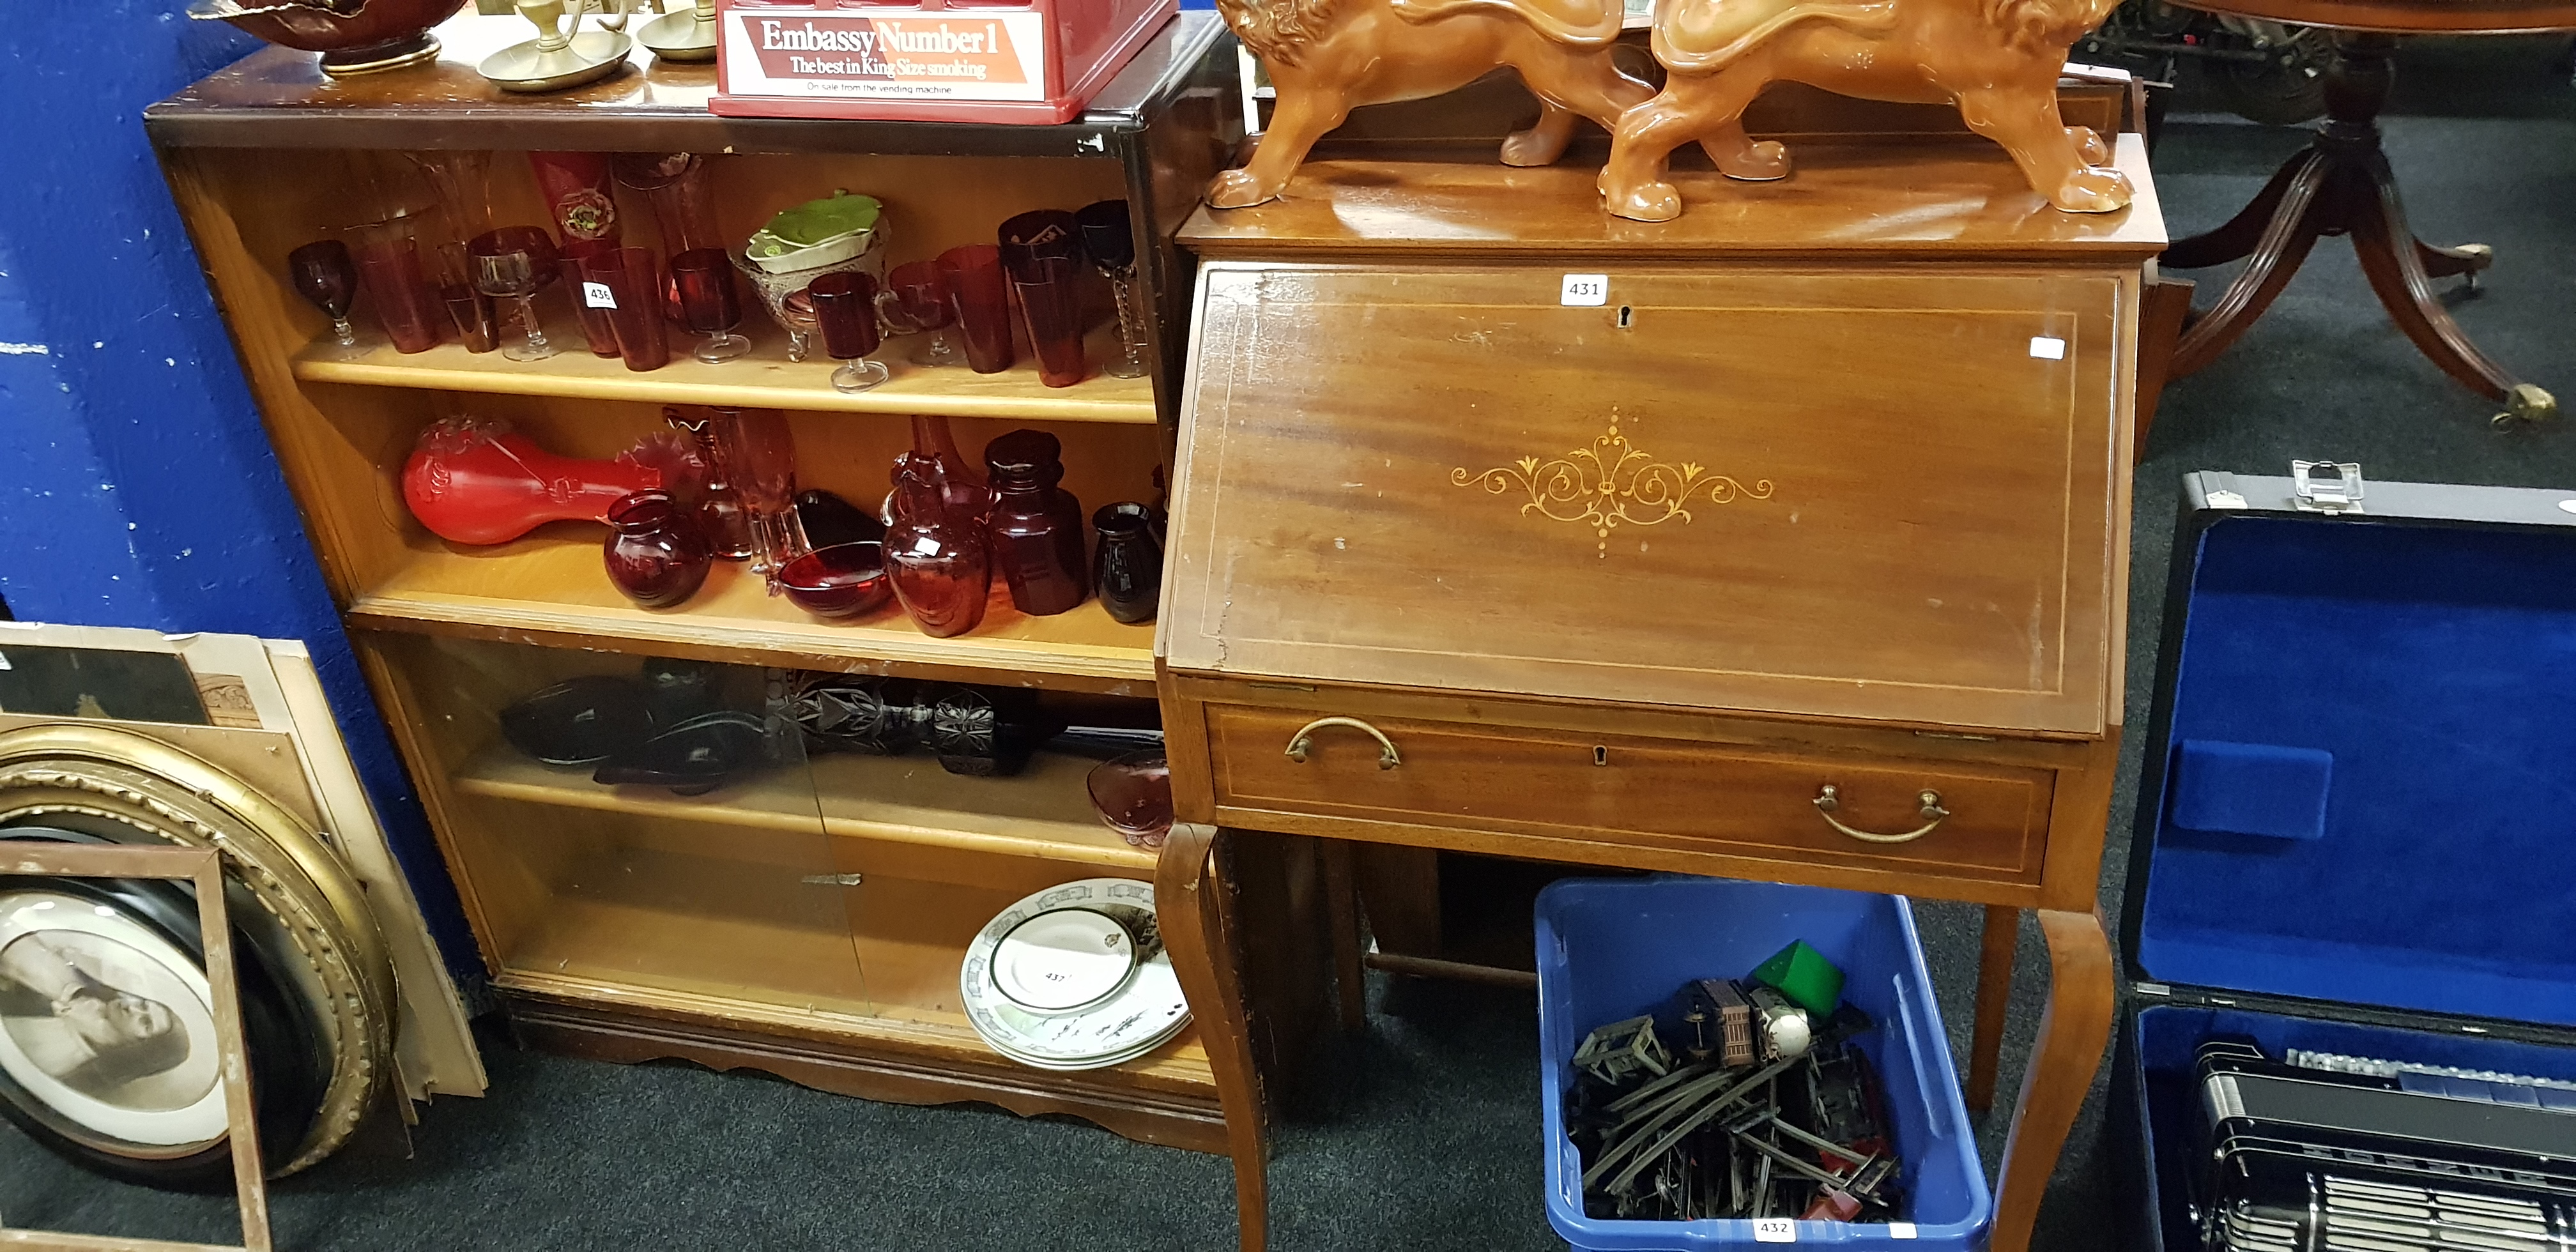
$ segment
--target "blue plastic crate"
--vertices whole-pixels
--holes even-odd
[[[1912,1225],[1911,1239],[1890,1225],[1795,1222],[1796,1243],[1897,1250],[1971,1249],[1981,1244],[1991,1216],[1991,1201],[1907,902],[1896,896],[1694,877],[1662,876],[1646,879],[1568,879],[1540,894],[1536,907],[1548,1216],[1557,1233],[1578,1248],[1603,1252],[1691,1252],[1756,1244],[1754,1222],[1739,1219],[1680,1222],[1594,1219],[1583,1212],[1578,1151],[1564,1133],[1565,1095],[1575,1078],[1571,1060],[1584,1035],[1596,1026],[1663,1009],[1686,979],[1740,976],[1793,940],[1803,939],[1846,971],[1844,998],[1869,1014],[1878,1026],[1858,1041],[1881,1077],[1895,1144],[1903,1160],[1904,1219]]]

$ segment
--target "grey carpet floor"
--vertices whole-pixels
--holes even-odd
[[[763,1077],[668,1066],[621,1068],[518,1052],[488,1039],[492,1096],[428,1107],[411,1161],[342,1157],[276,1187],[278,1246],[285,1249],[1022,1249],[1223,1249],[1233,1234],[1230,1173],[1220,1158],[1132,1143],[1078,1123],[1021,1119],[977,1106],[917,1109],[829,1097]],[[1540,1204],[1535,1018],[1529,997],[1448,985],[1379,984],[1370,1032],[1342,1043],[1314,1104],[1279,1132],[1272,1177],[1274,1245],[1288,1252],[1558,1248]],[[2344,243],[2325,242],[2271,313],[2224,360],[2170,388],[2137,478],[2128,723],[2143,734],[2178,479],[2195,468],[2281,473],[2291,458],[2357,460],[2379,479],[2576,487],[2576,428],[2492,433],[2489,409],[2419,357],[2380,313]],[[2387,134],[2416,228],[2434,243],[2487,242],[2499,256],[2481,294],[2456,304],[2458,318],[2491,355],[2576,399],[2576,93],[2551,76],[2552,39],[2410,44]],[[12,1225],[205,1241],[231,1237],[228,1199],[158,1194],[105,1182],[62,1165],[12,1130],[0,1130],[0,1212]],[[2247,199],[2305,136],[2197,111],[2185,92],[2154,159],[2169,223],[2178,235],[2216,225]],[[2053,1251],[2119,1247],[2129,1227],[2127,1189],[2106,1149],[2099,1086],[2065,1152],[2043,1216],[2039,1246]],[[1976,910],[1927,902],[1923,932],[1955,1050],[1964,1055],[1978,934]],[[2045,953],[2026,925],[2006,1044],[2007,1087],[2023,1066],[2045,995]],[[2130,739],[2101,895],[2116,934],[2140,742]],[[2009,1096],[1981,1130],[1989,1169],[1999,1160]]]

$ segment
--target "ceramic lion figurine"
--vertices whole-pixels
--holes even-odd
[[[1247,207],[1277,197],[1313,144],[1359,106],[1429,97],[1464,86],[1500,66],[1512,67],[1542,103],[1542,115],[1531,128],[1505,138],[1500,157],[1510,166],[1546,165],[1563,155],[1579,116],[1611,129],[1628,110],[1653,98],[1654,88],[1615,69],[1609,52],[1625,16],[1620,0],[1217,0],[1217,7],[1239,37],[1267,66],[1278,96],[1274,114],[1249,163],[1216,177],[1204,196],[1216,208]],[[1823,25],[1851,22],[1882,24],[1894,0],[1843,3],[1820,0],[1728,0],[1730,7],[1716,19],[1742,41],[1811,19]],[[1720,169],[1747,179],[1778,176],[1738,129],[1730,140],[1723,125],[1702,140]]]
[[[1710,146],[1742,143],[1741,112],[1771,83],[1785,78],[1853,97],[1904,103],[1956,102],[1968,127],[2006,149],[2036,191],[2067,212],[2110,212],[2129,205],[2134,190],[2123,174],[2105,167],[2110,147],[2089,128],[2065,126],[2058,107],[2057,84],[2070,43],[2103,20],[2118,0],[1883,0],[1878,19],[1747,24],[1743,9],[1775,10],[1777,0],[1661,0],[1653,28],[1653,51],[1670,73],[1662,93],[1621,116],[1599,185],[1609,213],[1641,221],[1669,221],[1681,212],[1680,194],[1663,177],[1670,152],[1693,139]],[[1784,178],[1790,165],[1781,144],[1764,142],[1719,163],[1721,172],[1739,179]]]

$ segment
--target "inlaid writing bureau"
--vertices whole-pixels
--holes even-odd
[[[1684,218],[1652,227],[1600,215],[1588,171],[1350,160],[1310,163],[1281,202],[1192,218],[1181,239],[1201,257],[1158,648],[1183,847],[1221,865],[1235,829],[1906,893],[1988,905],[1970,1098],[1990,1099],[2019,908],[2039,909],[2053,964],[2049,1008],[2010,1136],[1993,1247],[2025,1248],[2043,1187],[2108,1038],[2113,974],[2094,898],[2119,734],[2132,415],[2142,277],[2165,235],[2141,144],[2129,134],[2116,157],[2140,193],[2123,213],[2079,217],[2050,210],[1990,145],[1805,146],[1791,181],[1687,187]],[[1251,1040],[1264,1028],[1222,960],[1199,962],[1193,1001],[1230,1107],[1255,1104]],[[1264,1245],[1258,1126],[1233,1120],[1245,1247]],[[1166,934],[1211,921],[1210,910],[1174,910]]]

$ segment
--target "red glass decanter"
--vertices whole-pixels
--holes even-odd
[[[945,503],[949,486],[937,458],[908,452],[897,461],[895,520],[884,540],[885,558],[898,599],[924,632],[938,638],[966,633],[980,623],[989,597],[991,569],[983,518],[953,510]]]
[[[426,528],[446,541],[487,546],[511,541],[546,523],[563,520],[607,521],[610,507],[629,494],[664,487],[664,473],[640,462],[632,451],[612,460],[581,460],[552,454],[502,424],[466,418],[441,421],[423,432],[403,470],[403,490],[407,506]]]
[[[909,453],[898,453],[890,472],[890,481],[898,486],[907,456],[917,455],[936,462],[942,476],[942,498],[947,510],[956,517],[973,516],[979,523],[991,513],[992,497],[984,478],[959,449],[946,415],[913,415],[910,420],[914,444]],[[896,520],[897,494],[890,490],[881,513],[881,520],[890,525]]]
[[[986,448],[986,462],[994,500],[989,522],[993,562],[1005,576],[1016,609],[1033,617],[1063,613],[1082,603],[1088,591],[1082,516],[1078,500],[1058,485],[1063,476],[1060,443],[1051,433],[1022,429],[993,440]]]

